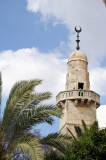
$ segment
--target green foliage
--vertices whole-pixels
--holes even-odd
[[[106,129],[103,129],[99,130],[98,125],[96,122],[90,127],[92,128],[88,129],[84,132],[82,134],[79,138],[74,140],[70,146],[69,149],[68,147],[65,153],[65,160],[83,160],[81,159],[88,160],[105,160],[106,158]]]
[[[7,101],[4,113],[3,119],[0,125],[0,159],[2,160],[9,159],[9,160],[14,158],[14,152],[18,154],[22,153],[26,155],[32,160],[41,160],[43,159],[43,155],[41,143],[37,138],[30,133],[30,129],[35,125],[35,126],[40,123],[47,122],[45,123],[52,124],[54,121],[53,116],[56,116],[60,118],[62,114],[60,108],[59,110],[56,106],[44,104],[44,102],[42,101],[49,99],[51,96],[51,92],[37,93],[35,91],[37,85],[41,84],[42,80],[32,80],[30,81],[21,81],[16,83],[11,90]],[[0,94],[1,92],[1,84],[2,86],[1,79],[1,74],[0,77]]]
[[[41,139],[40,140],[41,144],[48,145],[52,147],[57,149],[59,151],[64,154],[64,153],[66,149],[70,144],[72,137],[71,137],[57,133],[53,133],[55,134],[49,134],[48,136],[44,137]]]
[[[48,153],[46,153],[46,160],[67,160],[105,160],[106,158],[106,129],[102,129],[100,130],[98,126],[98,124],[96,121],[90,128],[87,128],[87,126],[83,120],[82,121],[82,128],[78,126],[75,126],[76,136],[74,136],[72,132],[67,128],[70,134],[70,137],[65,136],[67,135],[52,134],[48,136],[41,139],[42,142],[41,143],[53,146],[57,149],[63,154],[58,154],[57,150],[54,150]],[[57,142],[57,147],[56,144],[56,140]],[[60,137],[60,141],[59,139]],[[63,141],[62,139],[63,137]],[[68,144],[67,142],[68,140]]]
[[[82,123],[82,128],[78,126],[74,126],[74,127],[77,137],[75,136],[74,135],[71,131],[71,130],[67,128],[67,129],[70,134],[70,136],[74,139],[78,139],[76,138],[82,136],[83,132],[86,132],[88,130],[87,126],[83,120],[81,121]]]
[[[38,139],[36,139],[34,135],[30,134],[27,135],[26,134],[23,138],[23,136],[16,139],[12,145],[8,148],[8,159],[12,159],[10,158],[14,156],[11,154],[13,150],[17,153],[23,153],[28,156],[31,160],[37,160],[41,159],[42,160],[43,158],[43,153],[41,148],[41,144],[39,143]]]
[[[58,152],[52,150],[48,153],[46,153],[45,157],[46,156],[45,160],[64,160],[64,156],[63,156],[59,154],[58,153]]]

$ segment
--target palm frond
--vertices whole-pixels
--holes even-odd
[[[68,132],[69,132],[73,139],[77,139],[76,138],[69,128],[67,128]]]
[[[80,121],[82,122],[82,127],[78,126],[74,126],[74,128],[76,133],[75,137],[74,134],[71,132],[72,131],[67,128],[68,131],[73,138],[74,139],[76,139],[84,134],[85,134],[85,132],[91,129],[92,131],[92,128],[96,128],[95,127],[99,129],[98,124],[98,122],[96,121],[89,127],[91,128],[88,128],[85,122],[83,121],[85,120]],[[76,136],[77,134],[77,138]]]
[[[77,136],[80,137],[82,134],[82,129],[78,126],[74,126]]]
[[[82,122],[83,131],[87,131],[88,129],[86,123],[85,124],[84,120],[80,121]]]
[[[99,128],[98,121],[96,121],[90,126],[90,130],[97,128],[95,129],[99,130]]]
[[[3,127],[5,130],[10,123],[11,117],[11,116],[14,110],[14,109],[18,107],[18,109],[21,105],[21,108],[24,104],[24,103],[28,98],[33,91],[36,85],[40,84],[41,82],[41,80],[34,80],[30,81],[22,81],[15,84],[10,93],[9,97],[7,101],[6,106],[4,113],[3,122]]]
[[[21,119],[25,118],[25,124],[30,124],[29,128],[34,125],[36,125],[43,122],[47,122],[48,124],[52,124],[54,120],[53,120],[52,116],[55,116],[60,118],[62,114],[61,110],[56,107],[57,106],[49,105],[42,105],[38,106],[34,108],[31,110],[24,110],[24,112],[20,115],[19,120],[20,122],[21,118],[23,118]]]
[[[49,136],[43,137],[44,138],[40,139],[40,143],[44,145],[49,145],[49,146],[59,150],[60,152],[64,154],[66,149],[69,144],[70,146],[70,141],[72,138],[66,135],[63,135],[58,133],[54,133],[52,134],[47,135]]]
[[[15,136],[24,134],[25,132],[29,131],[32,127],[32,126],[36,125],[40,123],[47,122],[45,123],[51,124],[55,121],[54,120],[52,116],[54,116],[61,117],[62,113],[60,109],[59,110],[56,106],[50,105],[40,105],[40,106],[33,108],[31,109],[33,110],[28,109],[30,110],[25,110],[17,117],[16,115],[16,119],[13,121],[11,121],[11,125],[7,127],[9,128],[8,129],[5,135],[5,139],[6,139],[6,136],[9,140],[11,144],[12,142],[15,137]],[[10,135],[9,137],[7,136]]]
[[[35,106],[36,106],[41,102],[46,99],[49,99],[51,97],[51,93],[49,92],[46,92],[42,93],[37,93],[29,95],[27,100],[25,100],[24,104],[15,108],[12,113],[10,118],[10,122],[8,126],[7,127],[7,136],[9,131],[10,133],[13,129],[13,128],[17,122],[20,118],[20,116],[22,116],[22,120],[28,113],[29,115],[31,111],[31,113],[33,112],[34,114]]]
[[[30,134],[25,135],[27,134],[34,124],[35,125],[44,122],[51,124],[55,121],[54,120],[53,116],[59,117],[59,119],[62,115],[62,111],[55,106],[51,105],[44,105],[43,106],[42,101],[49,99],[51,97],[51,93],[49,92],[39,93],[35,93],[34,90],[35,86],[36,86],[41,83],[41,80],[35,80],[31,81],[22,81],[15,84],[12,89],[6,104],[6,108],[5,108],[3,121],[1,126],[3,134],[2,138],[6,145],[6,151],[8,152],[7,156],[7,160],[13,158],[13,153],[15,150],[18,154],[23,153],[27,155],[30,159],[35,160],[39,160],[44,158],[42,158],[43,156],[41,146],[39,142],[35,137]],[[59,136],[58,135],[58,140],[53,141],[53,138],[52,140],[52,144],[53,144],[59,148],[58,142],[59,138]]]
[[[55,121],[54,120],[52,116],[55,116],[60,118],[62,114],[60,108],[59,110],[56,106],[50,105],[41,105],[37,107],[32,109],[33,110],[24,110],[24,111],[19,117],[18,122],[19,130],[23,130],[25,131],[31,129],[32,126],[35,125],[40,124],[38,123],[48,122],[46,123],[51,124]],[[24,125],[23,123],[24,121]]]
[[[23,153],[28,156],[31,160],[42,160],[43,158],[43,154],[42,150],[41,145],[37,139],[31,134],[29,134],[23,137],[20,137],[16,139],[15,140],[11,146],[9,146],[8,151],[8,155],[11,155],[7,158],[9,158],[13,156],[13,153],[14,151],[18,153],[19,151],[19,153]]]

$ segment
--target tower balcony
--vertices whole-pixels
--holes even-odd
[[[63,103],[67,100],[71,100],[74,101],[76,107],[77,106],[85,106],[83,105],[89,106],[90,103],[94,103],[95,101],[96,106],[99,107],[100,103],[100,98],[99,94],[98,94],[93,91],[89,90],[85,90],[77,89],[78,90],[73,90],[63,91],[59,93],[56,97],[56,102],[57,106],[61,107],[63,106],[62,103]]]

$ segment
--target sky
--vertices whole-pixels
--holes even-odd
[[[82,31],[80,34],[80,48],[87,56],[89,64],[88,68],[90,75],[90,88],[96,92],[100,95],[101,106],[97,110],[97,116],[99,123],[101,127],[106,127],[106,60],[106,8],[102,1],[103,0],[36,0],[0,0],[0,71],[2,72],[3,86],[3,95],[2,112],[3,112],[8,95],[11,88],[15,82],[20,80],[41,79],[44,81],[37,89],[39,91],[49,91],[53,93],[52,99],[47,102],[49,103],[56,104],[56,96],[60,91],[65,90],[65,86],[67,69],[67,60],[72,51],[76,51],[76,34],[74,29],[77,25],[82,27]],[[38,127],[43,135],[53,132],[58,131],[59,121],[56,117],[55,122],[53,126],[43,124]]]

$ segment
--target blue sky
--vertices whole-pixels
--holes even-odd
[[[14,83],[19,80],[26,79],[32,79],[36,78],[43,79],[43,83],[42,86],[38,87],[38,90],[47,91],[51,91],[53,94],[53,98],[49,102],[56,104],[55,99],[56,94],[60,91],[65,89],[65,78],[67,70],[67,59],[70,53],[75,50],[76,44],[76,35],[74,29],[75,25],[80,25],[83,29],[80,35],[81,43],[80,42],[81,50],[85,52],[88,58],[89,64],[90,79],[91,85],[91,89],[95,91],[101,95],[101,105],[106,105],[106,84],[105,86],[106,78],[106,37],[106,9],[104,5],[101,0],[62,0],[20,0],[0,0],[0,69],[2,73],[3,79],[3,106],[11,88]],[[43,135],[50,133],[48,132],[58,131],[58,119],[56,119],[56,122],[53,127],[45,126],[44,123],[41,131]],[[106,124],[106,111],[105,106],[101,106],[100,111],[98,109],[98,116],[101,122],[101,126],[105,126],[103,125]]]
[[[27,1],[25,0],[3,0],[5,1],[0,1],[0,18],[1,22],[0,29],[0,50],[10,50],[8,49],[16,50],[22,48],[30,48],[35,47],[39,48],[39,50],[43,52],[47,52],[59,46],[60,41],[64,41],[67,42],[68,40],[68,30],[64,24],[62,25],[59,24],[55,26],[53,26],[53,20],[50,20],[50,21],[46,23],[41,21],[41,14],[39,13],[35,14],[27,11],[26,9],[27,5]]]

